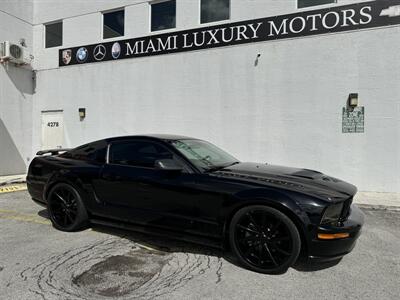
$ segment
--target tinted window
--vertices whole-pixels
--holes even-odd
[[[172,1],[167,1],[151,4],[151,30],[154,31],[172,28],[176,27],[176,0],[170,0]]]
[[[103,37],[104,39],[122,36],[124,35],[124,10],[118,10],[120,11],[115,11],[107,13],[103,13]]]
[[[326,4],[335,3],[338,1],[336,0],[298,0],[298,7],[300,8],[314,6]]]
[[[205,23],[219,21],[226,20],[230,18],[230,0],[201,0],[201,23]]]
[[[199,140],[178,140],[171,142],[173,146],[196,166],[205,170],[216,167],[225,166],[230,165],[238,160],[226,152],[212,144],[205,141]]]
[[[102,163],[105,163],[106,159],[107,147],[107,143],[104,141],[100,141],[102,142],[98,142],[92,143],[78,147],[61,155],[62,157],[75,159],[77,160],[90,161]]]
[[[110,163],[126,165],[153,168],[156,160],[163,159],[172,159],[173,157],[172,153],[162,146],[151,142],[138,141],[136,142],[121,142],[116,144],[112,144],[110,152]]]
[[[63,23],[61,22],[45,25],[45,47],[48,48],[60,46],[62,45],[62,33]]]

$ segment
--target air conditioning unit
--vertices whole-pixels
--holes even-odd
[[[24,47],[21,46],[10,42],[8,41],[4,41],[6,42],[0,43],[0,59],[3,61],[9,61],[16,64],[20,65],[29,64],[31,61],[31,56],[25,51]]]

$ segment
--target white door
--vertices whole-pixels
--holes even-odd
[[[43,111],[42,114],[42,150],[51,149],[62,148],[64,141],[63,111]]]

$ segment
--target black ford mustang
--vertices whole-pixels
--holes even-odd
[[[276,273],[284,271],[295,263],[300,254],[311,258],[326,259],[336,259],[351,251],[360,233],[364,218],[363,213],[351,202],[357,190],[355,186],[312,170],[291,168],[264,164],[241,162],[215,146],[205,141],[187,137],[162,135],[109,138],[87,144],[74,149],[64,149],[40,151],[30,165],[27,180],[29,192],[36,202],[47,206],[51,220],[55,228],[65,231],[79,230],[90,223],[117,226],[140,231],[167,234],[176,238],[230,248],[242,265],[252,270],[265,273]]]

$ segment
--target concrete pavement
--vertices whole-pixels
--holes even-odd
[[[0,299],[180,299],[364,299],[399,299],[400,258],[398,254],[400,249],[400,212],[364,208],[366,223],[361,236],[353,252],[336,265],[298,265],[282,275],[263,275],[245,270],[237,266],[229,256],[215,250],[172,240],[98,227],[75,233],[63,233],[51,227],[46,210],[30,201],[27,191],[0,194]]]

